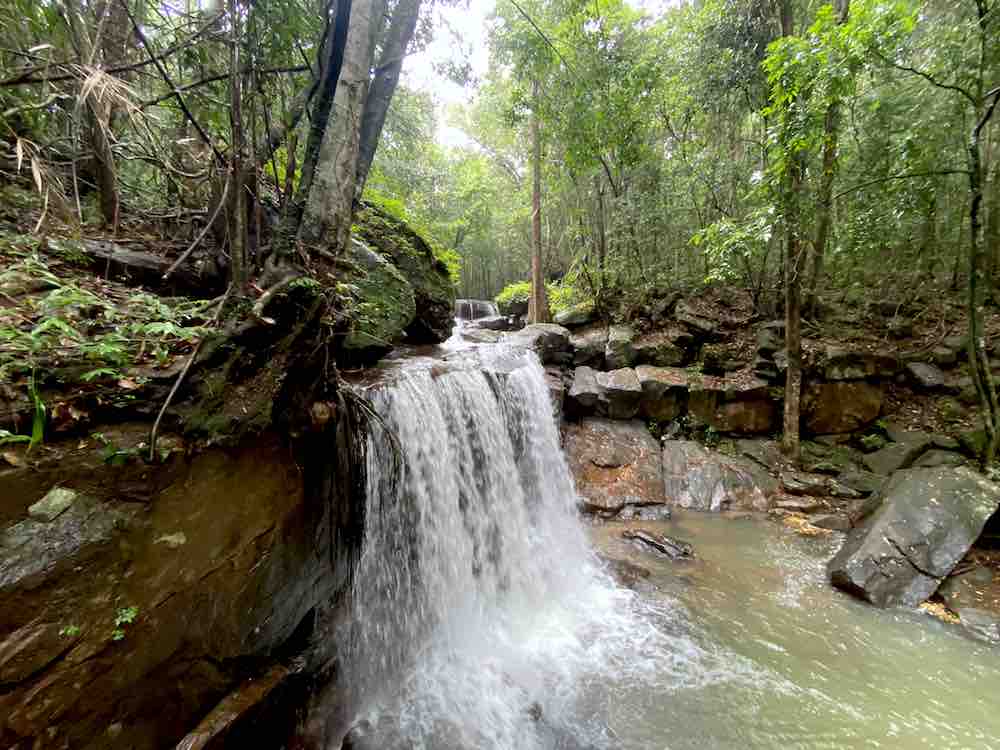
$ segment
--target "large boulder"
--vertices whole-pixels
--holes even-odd
[[[572,383],[567,396],[567,412],[576,415],[590,415],[596,411],[602,392],[602,388],[597,379],[598,372],[587,366],[582,366],[575,369]]]
[[[736,509],[765,511],[769,508],[771,496],[777,491],[777,482],[758,465],[746,459],[730,457],[710,450],[693,441],[665,441],[663,448],[663,473],[666,501],[672,505],[697,511],[718,511]]]
[[[883,488],[883,502],[867,522],[850,533],[841,549],[829,564],[828,569],[833,584],[880,607],[915,606],[930,596],[968,551],[1000,503],[1000,487],[971,470],[963,468],[922,468],[897,472]]]
[[[398,270],[411,286],[415,305],[415,314],[405,328],[407,342],[421,344],[444,342],[450,335],[453,325],[455,286],[445,262],[436,257],[430,244],[409,226],[373,204],[365,202],[355,214],[353,234],[390,262]]]
[[[806,430],[813,434],[832,434],[852,432],[873,423],[880,414],[883,398],[883,390],[880,385],[863,380],[808,383],[804,390],[802,400],[803,423]]]
[[[638,336],[632,343],[632,347],[635,353],[635,361],[639,364],[649,365],[657,367],[674,367],[683,365],[689,360],[688,347],[693,344],[693,338],[687,333],[678,329],[667,329]]]
[[[638,414],[642,391],[634,370],[630,368],[623,368],[609,372],[596,374],[597,383],[600,387],[599,408],[602,414],[614,419],[630,419]]]
[[[571,335],[569,340],[573,358],[573,364],[577,366],[585,365],[600,369],[604,369],[605,352],[609,336],[608,328],[602,324],[597,324],[575,330]]]
[[[635,331],[628,325],[613,325],[609,330],[605,354],[607,368],[613,370],[632,366],[636,361],[636,353],[633,346],[636,335]]]
[[[777,426],[780,412],[778,402],[771,398],[769,385],[765,381],[752,377],[739,376],[723,378],[699,375],[691,378],[688,399],[688,410],[692,417],[720,432],[738,434],[758,434],[772,432]]]
[[[859,349],[849,349],[831,346],[827,348],[818,368],[825,380],[836,381],[862,380],[870,378],[885,379],[893,377],[899,370],[900,361],[895,355],[884,352]]]
[[[586,325],[593,322],[596,318],[596,314],[595,305],[591,302],[584,302],[557,313],[554,317],[554,323],[567,327],[577,327]]]
[[[643,416],[662,423],[669,422],[682,414],[686,406],[688,383],[687,373],[683,370],[642,365],[635,370],[642,393],[640,409]]]
[[[641,421],[615,421],[599,418],[587,418],[576,424],[567,424],[564,432],[566,456],[585,510],[606,515],[614,515],[628,506],[650,506],[664,503],[663,478],[659,446]]]
[[[932,444],[931,437],[925,433],[917,432],[898,434],[899,440],[879,450],[864,456],[863,461],[867,468],[877,475],[888,476],[901,469],[910,468],[914,463]]]
[[[529,325],[519,331],[509,333],[505,335],[505,341],[513,345],[535,350],[542,362],[547,364],[551,363],[562,364],[570,358],[569,331],[560,325],[540,323]]]

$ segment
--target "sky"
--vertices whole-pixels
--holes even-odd
[[[474,76],[481,77],[487,72],[489,60],[486,39],[486,24],[495,7],[495,0],[470,0],[468,8],[436,9],[436,13],[443,16],[455,34],[449,32],[439,20],[435,22],[436,33],[434,39],[424,51],[406,57],[403,70],[403,84],[410,88],[431,93],[437,105],[439,116],[438,142],[450,146],[471,145],[471,141],[459,130],[445,123],[444,113],[449,104],[468,102],[475,93],[436,73],[435,64],[450,60],[469,62]],[[630,5],[656,15],[675,3],[679,0],[626,0]],[[455,35],[461,37],[461,42],[456,42]]]

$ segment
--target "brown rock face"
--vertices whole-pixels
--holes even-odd
[[[566,455],[585,509],[593,513],[615,514],[628,505],[652,505],[664,503],[664,489],[659,445],[641,421],[615,421],[597,418],[587,418],[576,424],[568,424],[565,429],[565,447]]]
[[[882,386],[865,381],[838,381],[825,383],[809,383],[804,390],[802,405],[804,427],[813,434],[830,434],[851,432],[874,422],[879,416],[883,398]]]
[[[6,512],[23,519],[0,530],[0,747],[136,748],[141,750],[174,746],[246,674],[240,662],[266,655],[286,643],[311,610],[343,584],[344,567],[332,567],[322,534],[328,509],[304,502],[303,476],[285,445],[266,437],[239,451],[210,450],[188,461],[176,457],[166,468],[147,467],[148,502],[125,501],[93,476],[62,476],[67,484],[85,487],[68,508],[49,521],[19,515],[19,508],[41,497],[0,498]],[[119,469],[96,464],[90,474],[113,473]]]
[[[770,398],[768,387],[764,381],[754,379],[748,380],[702,376],[699,380],[692,384],[689,396],[688,408],[691,415],[721,432],[737,434],[761,434],[771,432],[778,426],[779,404]]]

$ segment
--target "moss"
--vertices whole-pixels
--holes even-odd
[[[388,350],[399,339],[416,314],[416,306],[413,289],[403,274],[383,257],[360,242],[352,242],[348,258],[358,270],[345,280],[340,289],[347,292],[350,305],[348,312],[354,324],[344,343],[345,349],[353,350],[364,349]]]

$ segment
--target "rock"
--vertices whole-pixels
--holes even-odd
[[[956,351],[947,347],[939,346],[931,350],[931,357],[933,361],[937,366],[947,368],[954,367],[958,362],[958,355]]]
[[[812,525],[819,528],[842,532],[846,532],[853,528],[849,518],[843,515],[834,513],[825,513],[811,516],[809,520]]]
[[[474,319],[465,324],[467,329],[480,329],[492,331],[506,332],[515,329],[512,320],[510,317],[496,315]]]
[[[566,386],[561,369],[553,366],[546,366],[544,370],[545,381],[549,391],[550,399],[553,409],[553,416],[556,424],[560,424],[563,419],[567,394]]]
[[[918,389],[931,392],[939,392],[947,390],[947,385],[944,373],[935,366],[931,364],[916,362],[911,362],[906,365],[906,373],[911,383]]]
[[[767,359],[772,359],[775,354],[784,347],[785,327],[785,321],[773,321],[763,325],[758,328],[757,336],[758,354]]]
[[[863,526],[854,529],[828,567],[833,584],[880,607],[897,606],[915,606],[931,595],[975,542],[987,521],[1000,504],[1000,487],[970,470],[962,468],[909,469],[898,473],[885,485],[883,504]]]
[[[650,317],[656,323],[662,323],[671,316],[677,303],[680,298],[680,294],[676,292],[669,292],[664,294],[654,301],[650,306]]]
[[[625,507],[617,516],[617,520],[627,521],[631,521],[635,520],[648,522],[669,520],[672,515],[670,508],[665,505],[657,505],[637,506],[631,505]]]
[[[638,585],[651,576],[651,571],[642,566],[627,560],[606,557],[602,555],[601,558],[605,564],[609,573],[619,585],[629,588],[635,589]]]
[[[29,517],[37,521],[50,522],[54,520],[69,508],[76,501],[78,494],[73,490],[68,488],[56,486],[51,489],[44,497],[29,507],[28,512]]]
[[[772,432],[777,426],[779,414],[778,403],[771,398],[768,383],[754,378],[720,378],[709,376],[696,376],[691,381],[688,398],[688,410],[692,417],[720,432],[738,434],[759,434]]]
[[[391,350],[415,320],[417,311],[414,289],[400,271],[390,261],[355,238],[350,242],[345,254],[350,271],[345,274],[344,283],[352,289],[358,311],[353,318],[351,331],[345,338],[343,345],[350,364],[370,364]],[[451,327],[451,304],[448,308],[449,332]]]
[[[783,490],[792,495],[825,495],[828,491],[829,478],[823,475],[800,472],[784,472],[779,475]]]
[[[802,401],[803,424],[807,431],[814,434],[829,434],[853,432],[875,421],[880,414],[883,397],[883,391],[881,386],[864,381],[838,381],[825,383],[809,383],[804,390]]]
[[[973,608],[986,605],[986,590],[993,585],[993,573],[989,568],[982,566],[977,566],[972,569],[956,575],[950,575],[941,584],[937,592],[949,609],[956,611],[963,608]]]
[[[455,286],[444,262],[436,257],[431,246],[422,236],[407,225],[371,203],[364,202],[354,216],[354,235],[387,260],[399,271],[411,288],[414,302],[414,315],[405,328],[407,343],[427,344],[444,342],[451,334],[454,314]],[[363,304],[379,297],[360,297]]]
[[[687,441],[665,441],[663,448],[663,471],[666,501],[670,504],[687,509],[703,511],[718,511],[731,509],[766,510],[769,505],[769,498],[777,489],[777,482],[754,463],[745,459],[734,458],[710,451],[698,443]]]
[[[721,335],[721,322],[699,311],[687,300],[683,300],[677,303],[675,310],[675,319],[689,329],[696,337],[706,340],[717,340]]]
[[[649,433],[644,424],[638,421],[615,421],[599,418],[587,418],[576,424],[568,424],[565,428],[565,446],[566,456],[585,510],[592,513],[616,514],[629,504],[641,506],[664,504],[663,472],[658,443]]]
[[[642,391],[634,369],[628,368],[623,368],[605,373],[596,373],[596,379],[600,388],[599,403],[599,410],[607,416],[613,419],[631,419],[638,414]]]
[[[857,470],[855,471],[846,471],[838,476],[838,482],[864,495],[869,495],[878,492],[881,488],[885,481],[885,477],[868,471]]]
[[[883,476],[887,476],[901,469],[910,468],[920,455],[924,453],[931,444],[930,437],[922,433],[911,433],[901,441],[890,444],[886,447],[866,455],[862,459],[864,463],[872,472]]]
[[[912,337],[914,333],[914,326],[912,320],[897,315],[889,319],[886,323],[886,328],[890,337],[898,340]]]
[[[636,363],[658,367],[674,367],[684,365],[688,360],[688,350],[676,342],[685,335],[689,340],[691,336],[675,331],[667,330],[638,336],[632,343]]]
[[[479,329],[474,327],[460,329],[460,334],[463,339],[472,343],[481,344],[495,344],[502,340],[502,333],[498,331],[492,330]]]
[[[961,455],[952,451],[936,449],[932,449],[923,454],[920,458],[915,461],[914,466],[921,467],[960,466],[966,464],[966,459]]]
[[[575,415],[589,415],[595,412],[603,390],[597,379],[597,372],[588,366],[582,366],[575,369],[572,383],[567,398],[568,411]]]
[[[628,529],[622,532],[623,538],[636,542],[642,547],[652,549],[673,560],[682,559],[689,559],[694,556],[692,544],[686,542],[672,539],[664,535],[641,529]]]
[[[605,361],[605,351],[607,346],[609,333],[607,327],[602,324],[598,324],[574,331],[570,337],[570,345],[573,355],[573,365],[588,365],[598,369],[603,369]]]
[[[559,325],[566,327],[577,327],[586,325],[593,322],[596,317],[595,305],[591,302],[584,302],[562,311],[558,313],[554,316],[554,322]]]
[[[570,347],[568,330],[559,325],[542,323],[529,325],[519,331],[505,334],[504,340],[513,345],[535,350],[544,364],[548,364],[558,361],[558,354],[569,353]]]
[[[810,514],[822,508],[824,504],[816,498],[808,496],[797,496],[785,494],[781,494],[776,496],[772,503],[772,507],[781,510],[794,513]]]
[[[862,498],[865,494],[830,477],[828,480],[828,490],[830,495],[835,498],[852,500]]]
[[[874,378],[886,379],[891,378],[898,372],[900,364],[898,358],[891,354],[862,350],[851,350],[832,346],[827,348],[820,367],[823,378],[829,381],[847,381]]]
[[[613,325],[609,330],[605,354],[606,366],[609,370],[619,369],[632,366],[636,361],[636,354],[632,344],[636,335],[634,330],[628,325]]]
[[[780,445],[776,441],[755,439],[738,439],[736,443],[737,452],[755,461],[772,472],[777,472],[789,463],[781,451]]]
[[[635,371],[642,393],[640,408],[642,415],[658,422],[665,423],[677,418],[683,413],[687,398],[688,379],[685,371],[673,368],[660,368],[642,364]]]

